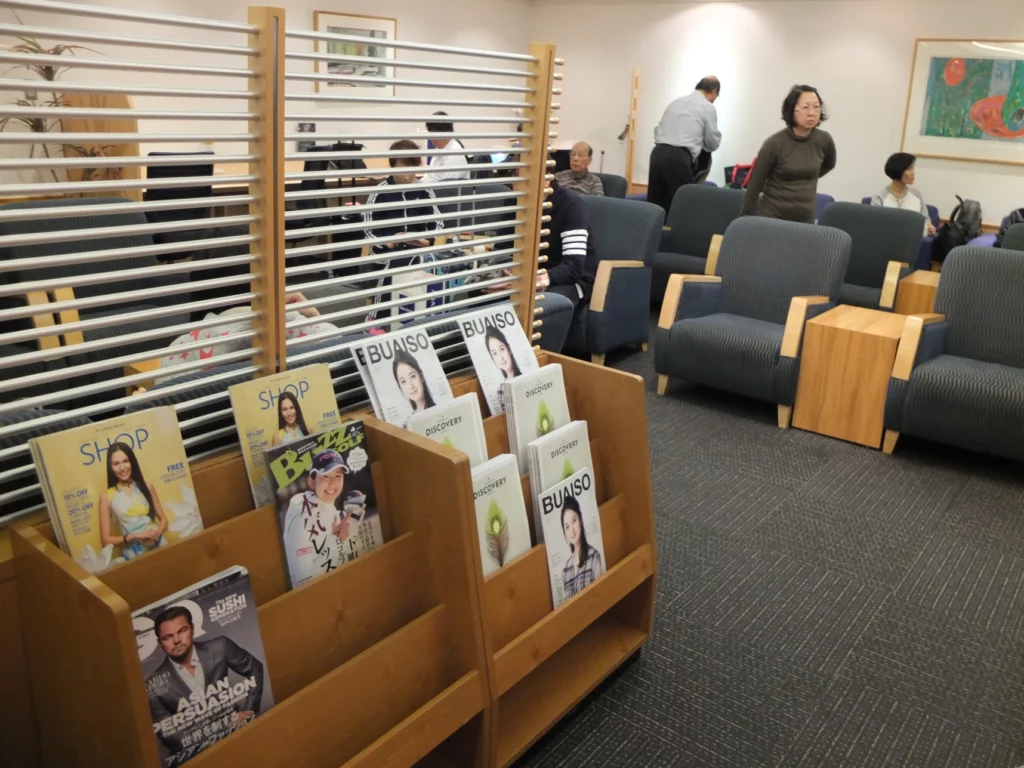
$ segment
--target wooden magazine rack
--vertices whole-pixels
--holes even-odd
[[[476,527],[470,465],[464,454],[364,415],[385,541],[380,548],[315,581],[289,592],[274,508],[249,509],[248,481],[240,454],[234,453],[195,465],[193,477],[206,528],[201,534],[92,576],[57,547],[50,524],[24,525],[13,532],[20,617],[38,724],[42,766],[159,766],[130,612],[231,566],[245,565],[252,581],[275,704],[266,714],[188,762],[190,768],[297,765],[304,768],[441,766],[504,767],[516,759],[643,644],[652,632],[656,559],[643,382],[637,377],[552,354],[540,353],[541,364],[562,363],[571,415],[588,422],[608,572],[575,598],[553,611],[543,543],[484,580]],[[484,420],[490,456],[509,451],[505,417]],[[475,377],[452,382],[456,394],[480,391]],[[524,496],[530,509],[529,477],[523,477]]]

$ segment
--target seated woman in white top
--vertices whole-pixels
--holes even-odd
[[[433,155],[428,158],[428,168],[424,175],[425,180],[434,182],[469,179],[471,174],[467,167],[469,160],[465,154],[447,154],[445,155]],[[428,133],[433,134],[443,133],[450,134],[454,132],[454,125],[448,118],[447,112],[439,111],[433,114],[438,120],[425,123]],[[436,150],[446,150],[465,149],[458,139],[450,138],[432,138],[431,142]]]
[[[871,199],[871,205],[909,210],[921,213],[926,219],[924,235],[933,235],[936,229],[930,220],[927,207],[919,191],[914,188],[916,156],[908,153],[900,152],[890,156],[885,165],[884,173],[891,179],[891,183]]]

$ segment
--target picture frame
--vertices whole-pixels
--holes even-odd
[[[1024,166],[1024,40],[1003,40],[916,39],[902,135],[901,150],[921,157]]]
[[[345,35],[367,38],[367,43],[316,40],[316,53],[338,54],[339,61],[321,60],[316,62],[316,74],[352,78],[350,82],[342,81],[316,82],[316,92],[368,96],[394,96],[394,86],[384,81],[394,70],[386,64],[395,60],[395,48],[373,45],[372,39],[394,42],[397,38],[397,20],[393,18],[322,11],[314,11],[314,28],[317,33]],[[377,59],[380,63],[369,63],[365,59]],[[372,83],[373,79],[381,80],[380,84]]]

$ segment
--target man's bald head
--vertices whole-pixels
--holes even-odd
[[[720,82],[718,78],[713,76],[707,76],[701,79],[696,86],[695,89],[702,92],[709,101],[714,102],[720,94]]]
[[[593,155],[593,149],[588,143],[580,141],[576,143],[572,148],[570,156],[570,166],[572,171],[576,173],[582,173],[587,171],[591,163]]]

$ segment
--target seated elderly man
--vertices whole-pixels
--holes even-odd
[[[573,146],[570,156],[570,169],[557,173],[555,177],[561,187],[586,195],[604,196],[603,183],[597,175],[588,171],[593,157],[593,148],[585,142],[579,142]]]

